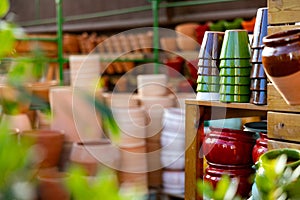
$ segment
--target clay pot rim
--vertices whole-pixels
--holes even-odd
[[[254,143],[256,142],[255,135],[257,133],[253,132],[240,130],[235,129],[221,128],[209,127],[211,131],[211,132],[208,133],[206,137],[208,136],[210,137],[221,138],[221,139],[225,138],[227,140],[239,141],[240,142]]]
[[[65,131],[61,130],[44,129],[35,129],[31,130],[25,130],[20,132],[20,135],[29,136],[33,136],[37,137],[41,136],[45,137],[60,136],[65,136]]]
[[[263,39],[263,43],[267,46],[271,46],[282,45],[293,42],[294,40],[295,42],[298,41],[300,38],[300,28],[296,28],[298,29],[294,29],[277,32],[264,37]]]

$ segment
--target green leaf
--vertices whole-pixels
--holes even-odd
[[[9,10],[10,5],[9,0],[1,0],[0,3],[0,16],[1,18],[5,16]]]
[[[7,23],[1,22],[0,29],[0,42],[1,46],[0,51],[0,57],[4,56],[12,52],[12,51],[14,47],[15,39],[13,29]]]

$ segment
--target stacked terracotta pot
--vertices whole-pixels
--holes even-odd
[[[250,87],[251,91],[251,96],[250,103],[252,103],[258,105],[263,105],[267,104],[267,77],[265,73],[264,68],[262,61],[262,55],[263,47],[264,47],[262,39],[267,35],[268,19],[268,9],[266,8],[259,8],[257,12],[256,21],[253,34],[253,39],[251,44],[252,54],[251,62],[252,64],[252,69],[250,77],[251,79],[251,83]]]
[[[160,138],[161,140],[161,132],[163,128],[163,124],[162,121],[163,117],[164,109],[175,106],[175,96],[168,93],[167,86],[167,79],[166,75],[162,74],[152,74],[146,75],[140,75],[137,77],[138,85],[138,97],[140,100],[142,105],[145,109],[147,116],[146,136],[147,148],[148,172],[148,179],[150,187],[157,188],[161,186],[162,175],[161,168],[162,168],[160,159],[161,155],[160,148],[161,150]]]
[[[221,178],[221,176],[226,174],[231,178],[239,178],[237,179],[232,179],[232,181],[239,181],[238,183],[237,194],[244,198],[248,197],[251,190],[252,184],[251,179],[250,179],[254,172],[252,168],[253,163],[252,156],[252,151],[256,141],[255,136],[255,132],[251,132],[231,129],[221,128],[216,128],[210,127],[210,132],[205,136],[203,146],[203,153],[205,156],[209,166],[205,169],[204,180],[211,182],[214,187]]]
[[[128,93],[112,93],[110,94],[105,94],[105,101],[111,108],[114,117],[120,130],[120,138],[117,146],[119,147],[120,152],[119,169],[118,167],[121,187],[128,188],[138,188],[139,192],[146,194],[148,191],[148,184],[147,175],[148,167],[147,163],[146,146],[146,112],[144,108],[140,107],[140,103],[136,96]]]
[[[224,33],[222,32],[210,31],[206,31],[200,48],[199,57],[198,67],[197,92],[197,100],[219,100],[219,87],[220,89],[219,81],[219,59]]]
[[[163,188],[165,192],[173,194],[184,194],[184,175],[185,161],[184,157],[185,147],[185,114],[183,109],[179,108],[169,108],[164,111],[163,121],[164,127],[162,132],[161,141],[162,148],[161,151],[161,160],[163,168]]]

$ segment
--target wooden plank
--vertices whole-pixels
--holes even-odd
[[[268,0],[268,20],[269,24],[280,24],[298,22],[300,21],[300,1],[298,0]]]
[[[268,84],[268,89],[267,87],[268,95],[268,110],[273,111],[278,111],[291,112],[295,112],[300,113],[300,106],[294,106],[288,105],[279,93],[272,84]]]
[[[283,141],[278,141],[270,139],[268,141],[268,149],[270,150],[275,149],[290,148],[299,149],[300,151],[300,144],[291,142]]]
[[[195,105],[186,105],[186,118],[185,143],[186,147],[185,158],[185,195],[186,199],[191,200],[196,200],[197,198],[197,192],[196,188],[198,176],[197,178],[197,164],[203,166],[203,163],[199,163],[198,155],[199,151],[198,144],[201,141],[197,141],[197,137],[198,127],[200,119],[199,111],[199,107]],[[203,108],[202,111],[204,111]]]
[[[273,112],[269,111],[267,116],[268,120],[268,137],[271,138],[287,140],[291,141],[300,142],[300,114],[285,113],[277,112]]]
[[[264,105],[260,106],[248,103],[224,103],[217,101],[201,101],[194,99],[186,99],[186,104],[197,105],[213,107],[233,108],[240,109],[257,110],[266,111],[268,110],[268,106]]]
[[[268,33],[269,35],[277,32],[289,30],[293,29],[300,28],[300,25],[281,25],[279,26],[268,26]]]

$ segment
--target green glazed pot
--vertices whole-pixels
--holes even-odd
[[[203,66],[208,67],[217,67],[218,69],[220,62],[220,60],[219,59],[213,60],[215,59],[205,59],[199,58],[198,65],[199,67]]]
[[[230,103],[228,102],[239,103],[249,103],[250,97],[249,95],[241,95],[225,94],[220,94],[220,102],[225,102]]]
[[[238,76],[223,76],[221,77],[220,78],[220,82],[219,82],[220,84],[231,85],[249,85],[251,81],[252,80],[248,77]]]
[[[197,86],[197,92],[219,92],[220,86],[219,84],[205,84],[199,83]]]
[[[219,84],[220,78],[219,76],[208,76],[200,75],[199,77],[198,75],[197,83],[213,84]]]
[[[229,67],[250,67],[252,66],[250,60],[248,59],[222,59],[220,62],[219,68],[220,66],[220,68]]]
[[[250,94],[250,90],[249,86],[233,85],[220,85],[220,94],[233,94],[244,95],[248,95]]]
[[[259,160],[258,161],[258,166],[263,165],[268,165],[269,160],[275,159],[279,156],[285,154],[286,154],[288,159],[287,162],[286,167],[290,167],[293,169],[299,166],[300,164],[300,150],[288,148],[285,148],[281,149],[276,149],[267,151],[267,152],[260,156]]]
[[[246,68],[247,67],[243,68],[221,68],[220,72],[220,76],[235,76],[250,77],[251,70],[251,66],[250,68]]]
[[[242,58],[246,58],[250,59],[251,55],[250,50],[249,40],[247,31],[242,29],[237,29],[235,30],[226,30],[225,33],[223,41],[221,50],[220,59],[227,59]]]

